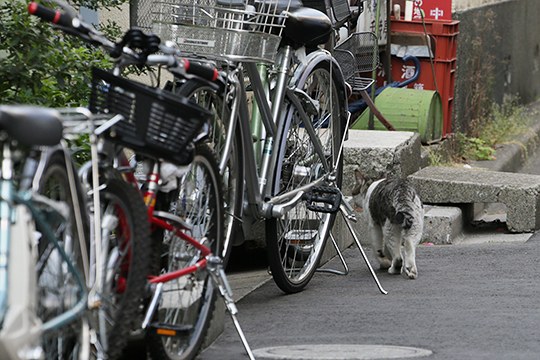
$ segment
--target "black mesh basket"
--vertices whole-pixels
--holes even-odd
[[[120,114],[125,118],[111,127],[105,135],[111,141],[122,144],[138,153],[155,158],[160,158],[178,164],[185,164],[191,160],[191,156],[187,156],[190,151],[186,151],[194,138],[211,115],[209,111],[183,97],[177,96],[165,90],[150,87],[129,79],[118,77],[108,72],[94,68],[92,74],[92,89],[90,99],[90,110],[94,113]]]

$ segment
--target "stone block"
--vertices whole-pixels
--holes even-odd
[[[424,228],[421,242],[425,243],[427,242],[439,245],[446,245],[453,244],[462,237],[463,218],[461,209],[457,207],[436,206],[424,205]]]
[[[379,179],[384,177],[391,173],[403,177],[405,177],[419,170],[421,162],[421,144],[419,134],[410,132],[364,130],[354,130],[350,129],[348,139],[344,145],[343,193],[348,196],[354,186],[354,169],[359,168],[368,178],[375,179]]]
[[[530,232],[540,228],[540,176],[534,175],[493,171],[478,169],[468,169],[453,167],[427,167],[413,174],[410,178],[415,186],[423,202],[427,204],[450,204],[501,203],[507,206],[507,228],[513,232]]]

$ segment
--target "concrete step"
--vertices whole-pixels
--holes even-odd
[[[452,167],[427,167],[415,173],[409,177],[413,182],[423,202],[427,204],[475,204],[498,203],[506,205],[506,223],[509,230],[513,232],[530,232],[540,228],[540,176],[534,175],[482,170],[484,169],[471,169]]]
[[[459,207],[443,206],[436,206],[424,205],[424,228],[421,243],[430,243],[436,245],[449,245],[460,241],[463,237],[463,233],[464,221],[462,211]]]

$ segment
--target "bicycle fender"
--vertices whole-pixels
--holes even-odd
[[[296,54],[299,59],[299,64],[296,68],[291,81],[292,87],[305,81],[310,72],[314,68],[320,63],[324,61],[329,61],[332,65],[332,76],[336,81],[336,85],[338,92],[338,96],[343,100],[341,105],[343,117],[341,122],[343,127],[342,131],[344,131],[347,123],[348,115],[348,99],[345,82],[340,66],[335,58],[327,50],[321,49],[312,52],[307,55],[299,49]]]

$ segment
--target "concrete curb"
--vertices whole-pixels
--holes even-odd
[[[540,144],[540,117],[537,113],[538,120],[532,124],[530,131],[523,135],[519,136],[513,142],[505,144],[496,149],[496,159],[488,161],[474,161],[469,165],[494,171],[511,172],[517,172],[521,169],[528,159],[530,155],[534,153]],[[532,106],[540,106],[538,102]]]

